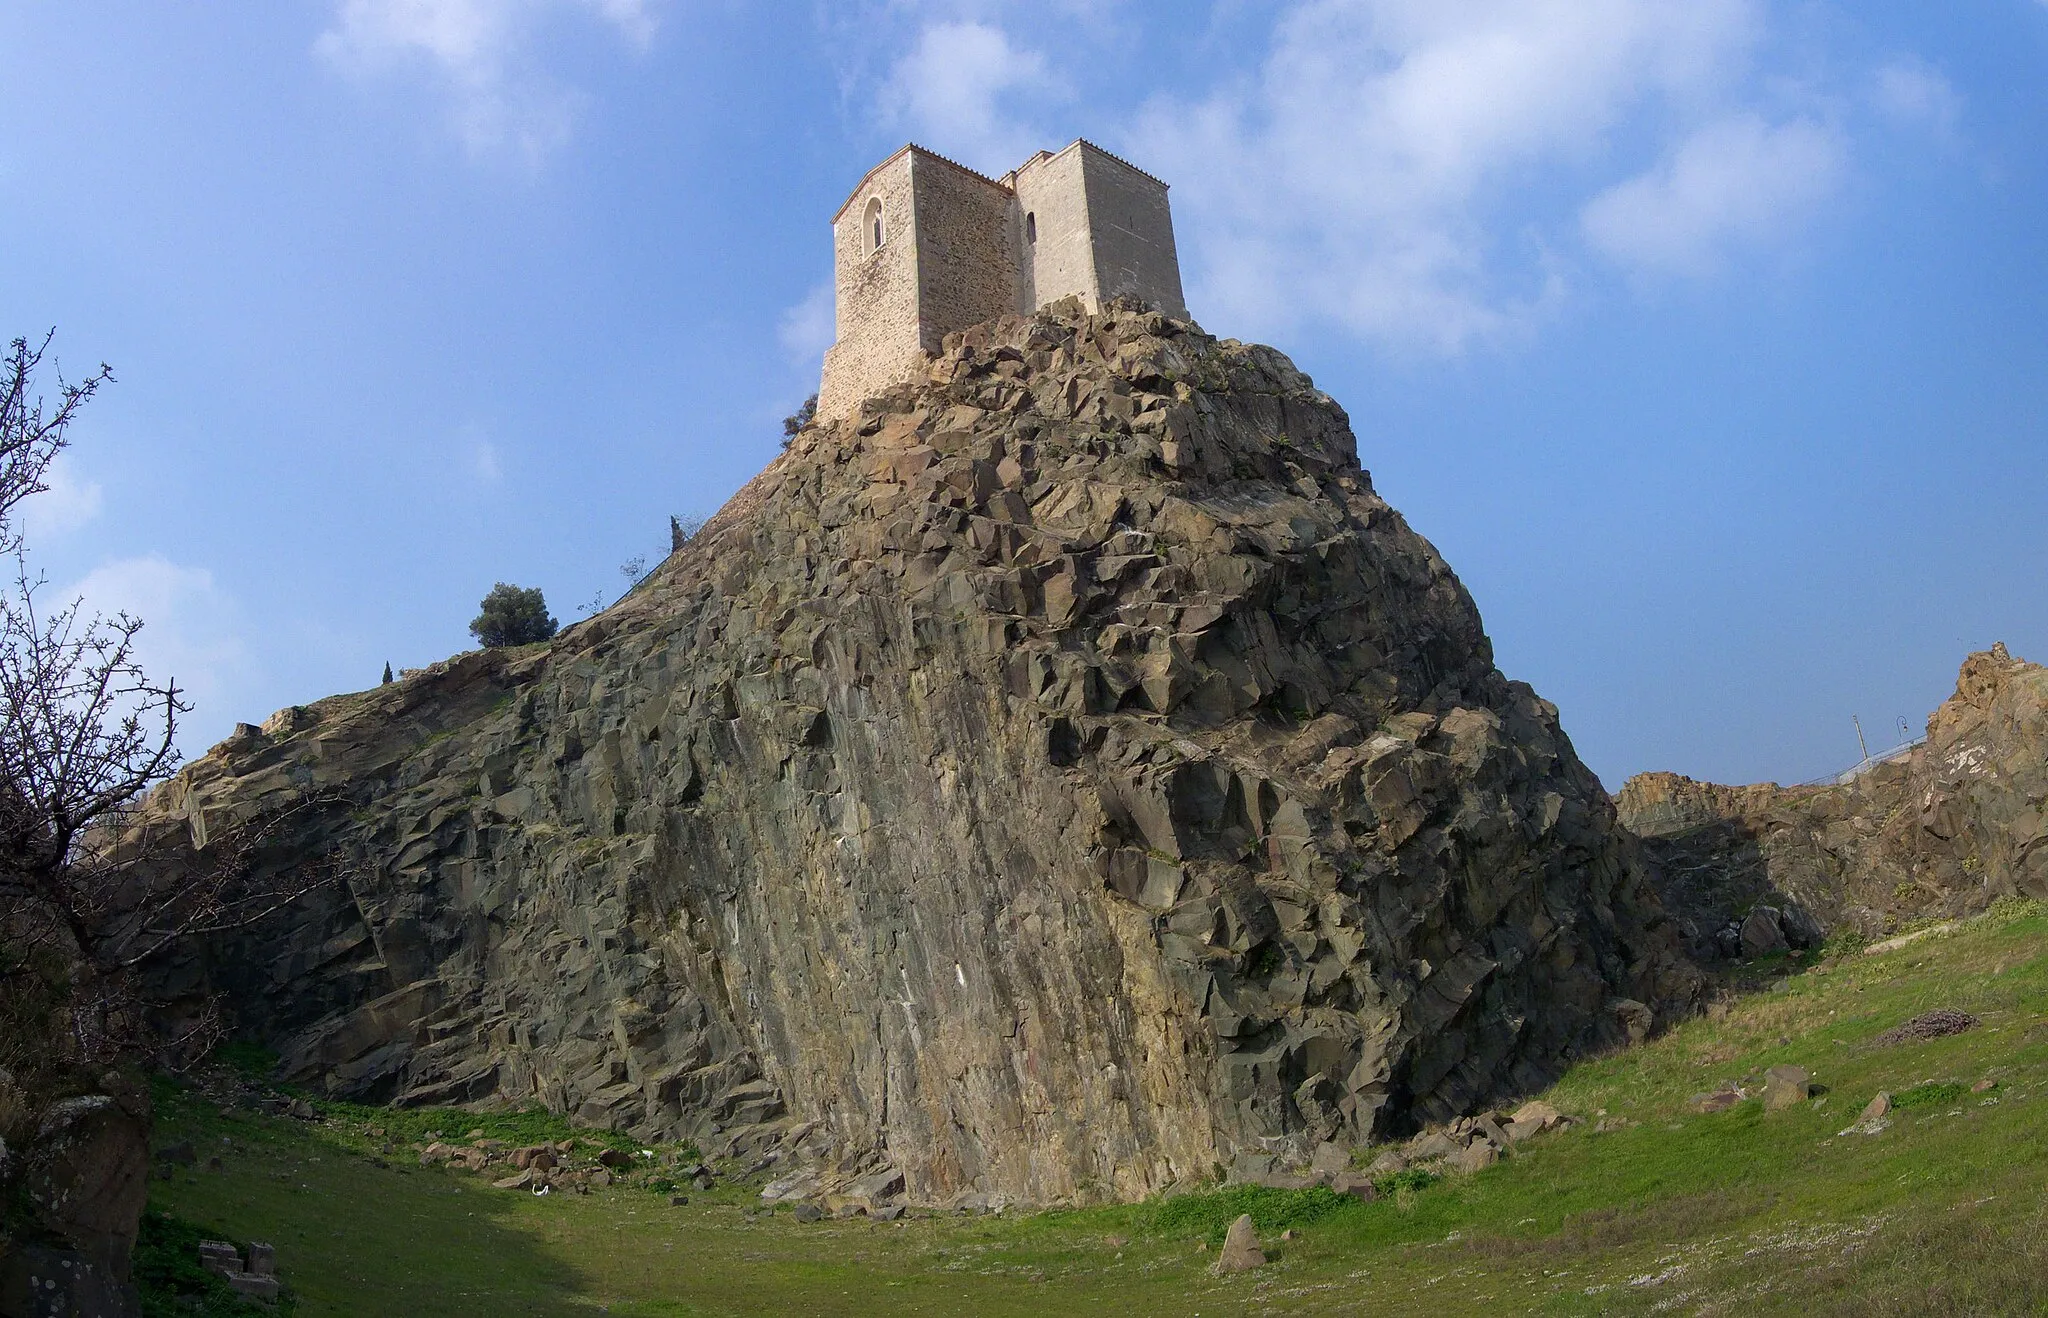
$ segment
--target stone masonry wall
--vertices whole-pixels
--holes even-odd
[[[835,221],[836,343],[827,351],[818,414],[827,421],[849,417],[861,400],[914,376],[920,355],[935,353],[945,335],[1013,311],[1025,314],[1070,296],[1094,313],[1115,298],[1129,298],[1174,315],[1185,315],[1166,185],[1083,140],[1055,153],[1039,153],[1000,184],[914,146],[905,149],[871,173]],[[872,197],[881,197],[890,234],[883,253],[867,251],[866,208]],[[1035,240],[1027,236],[1027,215],[1035,221]]]
[[[1186,315],[1166,186],[1121,161],[1084,143],[1078,143],[1092,246],[1096,294],[1099,301],[1128,297],[1175,316]]]
[[[1017,278],[1016,255],[1009,236],[1011,198],[1006,188],[938,158],[913,153],[912,174],[916,220],[920,347],[936,354],[945,335],[1015,310]]]
[[[1077,296],[1091,309],[1099,308],[1080,151],[1073,148],[1036,159],[1019,169],[1015,177],[1016,230],[1020,253],[1019,310],[1025,312],[1069,296]],[[1036,217],[1036,242],[1025,241],[1023,223],[1025,214]]]
[[[861,399],[888,383],[908,377],[911,361],[919,351],[919,293],[913,171],[916,153],[907,151],[874,173],[844,209],[834,226],[836,341],[826,352],[819,398],[819,416],[828,420],[848,415]],[[870,253],[863,230],[868,201],[878,196],[882,201],[886,238],[881,250]]]

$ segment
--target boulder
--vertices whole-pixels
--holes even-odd
[[[1264,1265],[1267,1260],[1261,1248],[1255,1224],[1249,1214],[1238,1216],[1228,1230],[1221,1250],[1211,1269],[1217,1273],[1222,1274],[1247,1271]]]
[[[104,1272],[113,1287],[127,1284],[131,1254],[148,1190],[149,1124],[141,1096],[124,1093],[119,1097],[102,1094],[65,1099],[45,1110],[34,1139],[22,1156],[21,1190],[42,1229],[57,1238],[90,1267]]]
[[[1461,1173],[1473,1173],[1495,1164],[1500,1160],[1500,1150],[1488,1140],[1478,1139],[1452,1156],[1449,1161],[1452,1168]]]
[[[856,1179],[848,1188],[848,1196],[871,1202],[877,1203],[902,1193],[905,1185],[904,1173],[894,1168],[885,1168]]]
[[[63,1318],[134,1318],[141,1313],[139,1298],[131,1284],[113,1279],[108,1270],[81,1252],[50,1243],[16,1241],[0,1247],[0,1314],[30,1316],[59,1315]]]
[[[1760,906],[1753,909],[1739,926],[1739,939],[1743,955],[1753,958],[1790,951],[1777,910],[1767,906]]]
[[[1330,1142],[1325,1142],[1316,1146],[1311,1155],[1310,1168],[1317,1176],[1327,1179],[1341,1175],[1351,1170],[1351,1157],[1349,1148]]]
[[[1656,1017],[1652,1008],[1643,1002],[1625,998],[1615,1002],[1612,1007],[1613,1014],[1620,1025],[1627,1043],[1631,1046],[1639,1046],[1650,1038],[1654,1030]]]
[[[1378,1197],[1377,1187],[1372,1177],[1363,1173],[1352,1171],[1346,1171],[1333,1177],[1330,1182],[1330,1188],[1340,1194],[1345,1194],[1367,1202],[1375,1201]]]
[[[768,1182],[759,1193],[760,1201],[767,1204],[805,1199],[813,1196],[819,1191],[820,1183],[817,1173],[809,1168],[800,1170]]]
[[[1459,1152],[1463,1146],[1440,1131],[1423,1133],[1405,1151],[1410,1161],[1424,1161],[1449,1157]]]
[[[1766,1111],[1778,1111],[1804,1103],[1811,1097],[1813,1088],[1810,1074],[1804,1067],[1782,1063],[1766,1070],[1762,1104]]]
[[[1889,1092],[1880,1092],[1866,1106],[1852,1125],[1838,1133],[1843,1136],[1854,1134],[1875,1135],[1882,1133],[1889,1125],[1889,1115],[1892,1109],[1892,1097]]]
[[[184,1140],[161,1146],[156,1153],[157,1160],[165,1164],[188,1167],[196,1166],[198,1162],[197,1149],[191,1140]]]

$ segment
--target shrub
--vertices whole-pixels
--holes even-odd
[[[548,614],[542,591],[538,588],[521,588],[500,582],[483,598],[480,615],[469,625],[470,632],[486,647],[519,646],[549,639],[557,630],[557,621]]]
[[[813,393],[801,406],[797,412],[785,418],[783,422],[784,432],[783,446],[786,448],[802,430],[814,422],[817,410],[818,396]]]

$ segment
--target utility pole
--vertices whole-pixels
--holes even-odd
[[[1867,765],[1869,761],[1867,746],[1861,725],[1859,716],[1852,714],[1852,720],[1855,725],[1861,753],[1861,763]]]

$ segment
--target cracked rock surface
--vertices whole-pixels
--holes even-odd
[[[268,925],[159,970],[164,990],[222,994],[239,1027],[280,1049],[290,1078],[331,1092],[406,1102],[539,1101],[583,1120],[744,1154],[779,1150],[844,1178],[890,1168],[919,1201],[975,1193],[1042,1203],[1140,1195],[1226,1167],[1248,1174],[1304,1165],[1315,1146],[1410,1130],[1544,1084],[1570,1057],[1616,1045],[1689,1000],[1697,986],[1597,779],[1576,757],[1551,705],[1497,671],[1475,606],[1447,565],[1373,490],[1345,413],[1275,350],[1218,340],[1156,313],[1062,305],[954,335],[923,380],[869,401],[854,419],[810,429],[622,603],[540,647],[464,654],[392,685],[287,711],[216,746],[155,795],[151,826],[202,844],[223,825],[309,800],[275,865],[338,851],[353,877]]]
[[[1660,895],[1698,957],[1753,955],[1793,945],[1812,946],[1837,929],[1875,938],[1910,922],[1973,915],[2004,894],[2048,899],[2048,668],[2013,658],[2002,644],[1964,660],[1954,694],[1929,717],[1926,739],[1895,759],[1868,764],[1832,784],[1783,788],[1772,782],[1731,788],[1663,772],[1636,775],[1617,796],[1621,818],[1640,837]]]

